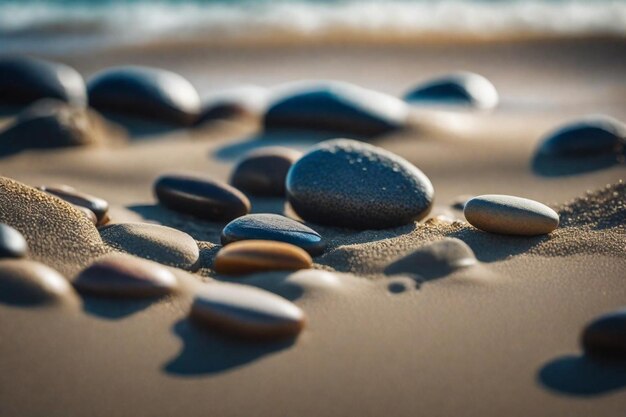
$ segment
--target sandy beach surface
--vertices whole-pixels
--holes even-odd
[[[535,159],[540,138],[563,122],[589,114],[605,114],[626,121],[626,43],[624,39],[585,38],[488,42],[383,43],[247,45],[163,44],[52,57],[78,69],[86,78],[106,66],[136,64],[166,68],[186,76],[206,98],[220,91],[244,85],[268,87],[303,79],[338,79],[399,96],[420,81],[445,72],[469,69],[492,80],[501,95],[501,106],[490,112],[413,107],[411,129],[370,140],[415,164],[432,180],[436,203],[428,220],[392,229],[359,231],[310,225],[328,241],[329,249],[313,259],[315,269],[338,273],[333,284],[282,290],[308,316],[307,327],[297,339],[286,342],[247,343],[196,329],[187,319],[189,297],[172,297],[153,303],[84,302],[79,308],[20,308],[0,303],[0,415],[5,416],[409,416],[621,416],[626,409],[626,368],[621,364],[590,361],[582,352],[579,340],[584,325],[599,315],[626,306],[626,190],[624,162],[602,167],[580,164],[564,167],[544,166]],[[27,185],[67,184],[109,201],[112,222],[151,221],[184,231],[200,243],[200,269],[194,273],[174,270],[184,282],[224,280],[211,269],[224,224],[199,221],[158,206],[152,191],[154,180],[164,172],[192,171],[227,181],[234,163],[249,150],[278,144],[305,151],[321,138],[298,134],[266,134],[252,117],[207,123],[195,129],[168,129],[138,124],[126,145],[24,152],[0,158],[0,174]],[[22,230],[31,245],[31,257],[58,269],[70,280],[96,257],[113,250],[71,206],[42,201],[21,184],[2,182],[0,220]],[[511,194],[543,202],[561,214],[561,226],[549,235],[534,237],[501,236],[478,231],[465,222],[461,211],[452,207],[460,195]],[[395,258],[441,237],[458,237],[472,248],[480,264],[447,275],[429,277],[419,284],[409,277],[388,277],[384,269]],[[294,215],[282,198],[251,198],[252,212]],[[275,272],[232,280],[271,289],[290,274]],[[399,294],[389,290],[390,280],[405,288]],[[7,195],[8,190],[18,189],[19,199]]]

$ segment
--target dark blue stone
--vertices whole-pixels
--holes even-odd
[[[608,117],[598,116],[589,118],[565,125],[550,134],[542,141],[538,151],[541,155],[560,156],[582,156],[594,154],[610,153],[616,151],[619,146],[624,144],[626,140],[626,128],[623,123]]]
[[[334,132],[359,135],[370,136],[387,133],[404,127],[408,113],[405,105],[399,100],[387,95],[348,84],[335,82],[307,84],[293,89],[271,104],[264,117],[264,125],[266,129],[297,129]]]
[[[58,99],[73,104],[83,106],[86,102],[86,90],[83,78],[76,70],[63,64],[25,56],[0,57],[0,103],[7,105],[27,105],[42,98]]]
[[[416,167],[402,158],[383,149],[362,142],[346,139],[338,139],[320,143],[297,161],[290,169],[286,182],[288,200],[298,215],[305,220],[318,224],[357,229],[381,229],[405,225],[426,216],[430,210],[434,196],[434,191],[430,180]]]
[[[250,211],[250,202],[240,191],[226,184],[206,178],[202,178],[184,175],[164,175],[157,179],[154,188],[155,193],[160,203],[173,210],[207,220],[216,221],[228,221],[246,214]]]
[[[585,352],[591,355],[603,357],[612,357],[626,359],[626,309],[622,309],[602,316],[590,323],[584,330],[582,336],[582,344]]]
[[[146,119],[161,123],[183,125],[189,125],[195,122],[200,112],[200,101],[197,91],[186,79],[175,73],[159,69],[136,66],[109,68],[95,75],[88,83],[89,102],[91,106],[99,110]]]
[[[19,258],[25,256],[28,250],[28,246],[26,241],[21,233],[12,227],[6,224],[0,223],[0,258]]]
[[[498,102],[498,95],[496,90],[492,83],[485,78],[477,74],[469,73],[458,73],[437,78],[426,82],[418,86],[405,95],[405,100],[409,102],[431,102],[436,103],[468,105],[483,108],[492,108],[496,106]]]
[[[292,219],[276,214],[250,214],[236,219],[230,222],[223,230],[221,236],[221,241],[223,245],[242,240],[267,240],[278,241],[292,244],[301,248],[313,255],[318,255],[324,251],[326,245],[321,236],[314,230]]]

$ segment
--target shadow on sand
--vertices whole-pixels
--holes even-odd
[[[268,355],[276,353],[289,348],[294,345],[296,339],[289,339],[276,342],[263,342],[244,340],[223,336],[201,328],[188,319],[184,319],[174,324],[173,331],[183,342],[182,351],[173,359],[164,365],[163,370],[168,374],[180,376],[198,376],[216,374],[240,367]]]

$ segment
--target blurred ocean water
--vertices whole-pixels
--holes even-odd
[[[626,0],[345,0],[156,0],[0,0],[0,53],[44,49],[50,52],[86,47],[105,46],[113,44],[139,44],[147,42],[169,40],[203,40],[217,43],[231,41],[257,41],[264,38],[302,39],[354,37],[394,39],[453,36],[458,37],[495,37],[504,36],[569,35],[574,36],[595,35],[626,36]]]

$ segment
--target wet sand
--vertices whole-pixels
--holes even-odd
[[[182,73],[205,94],[243,84],[267,86],[304,78],[339,79],[398,95],[429,76],[461,69],[482,73],[498,87],[503,103],[493,112],[457,112],[415,108],[412,130],[378,138],[373,142],[410,160],[432,180],[435,190],[434,216],[442,214],[448,218],[386,230],[357,232],[310,225],[330,242],[325,255],[314,258],[315,268],[339,272],[337,285],[290,287],[285,294],[308,314],[308,327],[296,340],[255,345],[227,339],[199,329],[185,319],[190,304],[187,297],[168,298],[157,303],[122,303],[89,300],[79,309],[26,309],[0,304],[0,415],[99,415],[201,416],[336,415],[529,416],[617,416],[626,408],[626,368],[582,357],[578,339],[583,326],[598,315],[624,306],[626,262],[625,185],[602,190],[624,178],[624,164],[580,164],[557,167],[535,160],[538,139],[563,121],[589,113],[604,113],[626,121],[626,41],[600,39],[465,44],[288,46],[278,48],[237,46],[226,48],[200,46],[111,51],[94,56],[55,57],[79,69],[86,77],[105,66],[127,63],[155,65]],[[129,145],[106,148],[24,152],[0,160],[0,174],[30,185],[65,183],[110,201],[112,221],[153,221],[185,231],[200,242],[201,269],[195,274],[176,272],[188,280],[218,280],[211,266],[224,224],[196,221],[158,206],[152,194],[153,181],[167,171],[198,171],[226,181],[237,158],[250,149],[278,144],[304,150],[318,139],[292,134],[267,136],[253,120],[213,123],[191,130],[166,130],[138,126]],[[529,238],[488,235],[462,222],[462,213],[449,207],[458,195],[509,193],[544,202],[561,213],[562,226],[549,236]],[[412,279],[386,277],[385,266],[395,257],[443,236],[462,238],[475,252],[480,264],[418,285]],[[45,217],[38,205],[32,205],[33,224],[57,239],[33,247],[33,257],[59,269],[70,279],[89,261],[109,249],[88,231],[90,249],[80,256],[59,256],[73,249],[59,231],[36,220]],[[252,198],[252,211],[293,215],[281,199]],[[288,273],[272,273],[247,279],[251,284],[268,287]],[[398,294],[388,290],[391,279],[408,287]],[[56,207],[60,222],[69,207]]]

